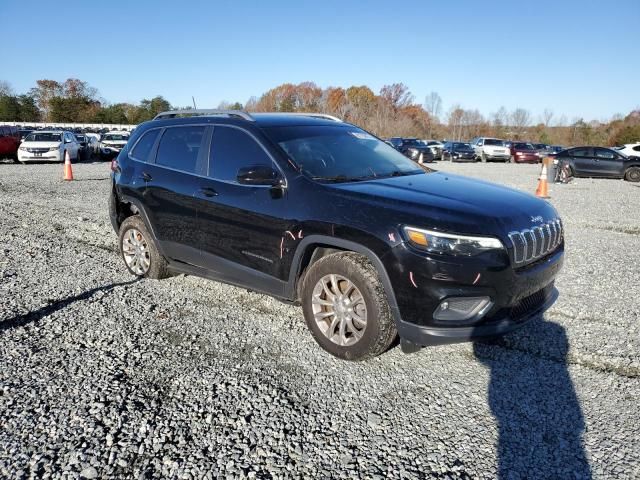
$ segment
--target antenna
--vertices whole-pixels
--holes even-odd
[[[192,96],[192,98],[194,109],[198,109],[197,108],[194,96]]]

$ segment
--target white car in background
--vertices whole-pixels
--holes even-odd
[[[640,157],[640,142],[635,142],[637,143],[625,144],[620,147],[616,147],[615,149],[620,152],[628,156],[633,156]]]
[[[476,157],[483,162],[492,161],[497,161],[510,162],[510,150],[503,140],[494,138],[484,137],[479,137],[472,140],[471,144],[474,149]]]
[[[32,131],[24,140],[20,145],[18,151],[18,160],[22,163],[41,161],[63,162],[65,159],[65,152],[69,152],[70,160],[75,161],[80,160],[80,146],[75,137],[71,132],[65,131]]]
[[[110,159],[118,155],[127,143],[130,135],[128,131],[112,131],[106,133],[101,136],[100,147],[100,155],[106,159]]]

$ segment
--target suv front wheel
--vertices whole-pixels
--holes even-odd
[[[167,278],[169,275],[167,268],[167,262],[158,251],[153,239],[141,218],[137,215],[126,218],[120,227],[119,236],[119,247],[121,255],[129,272],[137,276],[155,279]]]
[[[318,344],[328,352],[337,357],[349,360],[362,360],[379,355],[387,350],[397,335],[394,323],[383,286],[374,267],[364,256],[351,252],[332,254],[322,258],[311,266],[304,278],[302,290],[302,304],[306,323]]]

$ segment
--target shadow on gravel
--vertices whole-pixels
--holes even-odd
[[[536,320],[520,331],[492,342],[474,344],[474,355],[490,369],[490,382],[488,392],[489,406],[498,423],[499,437],[497,450],[499,479],[534,478],[554,478],[591,479],[591,472],[582,440],[585,423],[580,404],[567,368],[566,357],[569,347],[565,329],[561,326],[550,321]]]
[[[94,288],[77,295],[64,298],[53,302],[46,306],[34,311],[5,320],[0,322],[0,332],[13,328],[24,326],[33,323],[37,322],[43,318],[57,311],[61,310],[74,303],[80,301],[87,300],[93,295],[98,292],[107,292],[118,286],[130,285],[139,281],[141,279],[137,278],[127,282],[113,283]]]

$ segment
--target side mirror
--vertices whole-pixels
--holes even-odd
[[[254,166],[239,168],[237,175],[237,179],[238,183],[246,185],[265,186],[276,186],[282,183],[279,173],[276,169],[268,165],[254,165]]]

